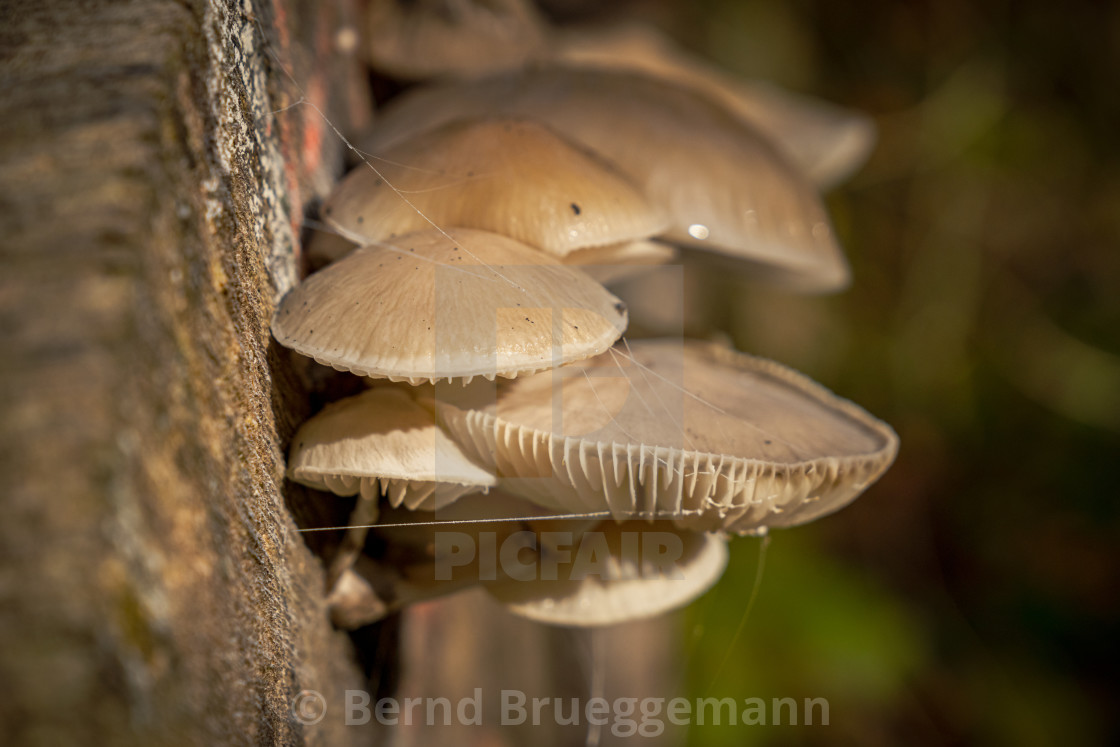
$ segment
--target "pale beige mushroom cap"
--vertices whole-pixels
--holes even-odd
[[[672,83],[636,73],[601,70],[550,68],[498,75],[472,81],[417,89],[398,98],[384,111],[368,148],[376,152],[456,118],[496,113],[538,119],[609,160],[638,185],[653,204],[668,213],[672,224],[665,236],[675,242],[707,250],[765,268],[774,280],[802,290],[835,290],[848,284],[849,270],[816,189],[809,179],[761,134],[706,97]]]
[[[517,66],[542,54],[544,47],[544,24],[532,3],[525,0],[414,0],[406,3],[399,0],[370,0],[365,20],[367,57],[373,67],[391,75],[408,79],[418,79],[435,76],[469,76]]]
[[[643,341],[575,365],[501,385],[496,399],[470,401],[478,395],[471,389],[442,393],[437,405],[441,420],[470,457],[497,470],[503,488],[562,512],[610,510],[616,519],[669,518],[682,528],[752,533],[803,523],[843,507],[877,479],[894,459],[899,441],[889,426],[800,374],[781,365],[716,346],[690,342]]]
[[[540,622],[573,626],[597,626],[615,624],[659,615],[689,603],[713,586],[723,573],[727,562],[726,539],[716,534],[676,530],[669,522],[628,522],[621,524],[602,522],[573,543],[576,549],[562,548],[570,560],[558,564],[555,580],[507,581],[487,585],[487,591],[513,613]],[[659,562],[658,555],[673,559],[673,563]]]
[[[599,156],[567,140],[542,123],[522,119],[486,118],[450,122],[385,150],[350,173],[329,197],[322,211],[327,223],[349,237],[374,243],[435,226],[455,226],[485,230],[508,236],[561,258],[575,250],[647,238],[668,228],[668,217],[651,206],[635,185]]]
[[[843,181],[864,164],[874,147],[877,131],[873,120],[864,114],[823,101],[784,90],[764,82],[737,78],[688,53],[662,32],[649,24],[627,24],[605,29],[569,31],[554,35],[554,55],[565,64],[602,68],[640,71],[684,84],[707,95],[772,139],[818,185],[825,189]]]
[[[311,275],[282,299],[270,327],[278,342],[324,364],[361,375],[415,384],[449,379],[512,377],[586,358],[606,350],[626,329],[626,306],[588,276],[514,240],[494,234],[466,229],[415,233],[395,240],[391,246],[365,247]]]
[[[436,426],[433,413],[414,402],[408,393],[394,388],[378,388],[332,403],[300,426],[293,439],[287,474],[293,481],[344,496],[359,494],[373,502],[384,492],[392,506],[429,511],[444,507],[461,496],[487,489],[497,483],[493,473],[475,464]]]

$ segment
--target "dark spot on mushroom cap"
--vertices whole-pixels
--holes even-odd
[[[772,444],[772,441],[768,439],[766,440],[764,440],[764,444],[768,445]]]
[[[570,206],[573,212],[577,216],[581,214],[581,209],[578,204],[573,202]]]
[[[626,309],[627,309],[626,304],[620,301],[614,305],[615,310],[620,314],[625,313]]]
[[[357,219],[357,223],[361,224],[362,223],[364,222],[364,217],[362,216],[358,216]]]

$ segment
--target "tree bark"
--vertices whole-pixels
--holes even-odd
[[[289,0],[243,2],[122,2],[8,2],[0,38],[0,229],[4,270],[0,278],[0,315],[4,354],[0,367],[0,472],[5,479],[0,545],[0,723],[7,744],[345,744],[371,741],[371,735],[330,717],[306,726],[292,714],[300,692],[313,689],[337,709],[344,689],[364,686],[347,638],[330,627],[324,602],[322,565],[302,540],[282,495],[284,446],[309,404],[285,356],[271,343],[268,326],[275,302],[299,276],[298,238],[305,206],[322,195],[341,168],[341,144],[310,105],[291,106],[303,98],[347,126],[362,109],[350,58],[335,48],[336,31],[350,20],[346,6]]]

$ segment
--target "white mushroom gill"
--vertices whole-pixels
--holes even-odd
[[[673,341],[640,341],[577,364],[500,385],[495,397],[466,390],[437,390],[440,419],[465,452],[500,475],[502,488],[560,512],[609,510],[618,521],[635,518],[670,520],[685,529],[750,533],[803,523],[841,508],[856,497],[888,467],[897,452],[897,438],[890,427],[803,376],[778,364],[711,345]]]

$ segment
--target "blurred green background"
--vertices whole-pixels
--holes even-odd
[[[789,363],[891,423],[902,437],[900,457],[885,477],[852,506],[810,526],[773,533],[754,610],[744,619],[760,556],[758,539],[737,539],[725,580],[688,611],[687,674],[691,697],[824,697],[830,701],[830,727],[691,728],[689,745],[800,744],[933,744],[1086,745],[1120,743],[1116,674],[1120,667],[1120,516],[1115,475],[1120,458],[1120,103],[1120,6],[1043,2],[868,2],[703,0],[616,3],[609,13],[652,20],[694,51],[743,76],[765,79],[869,113],[878,123],[881,141],[866,168],[827,196],[831,212],[853,267],[854,285],[835,297],[802,297],[710,276],[705,325],[729,332],[738,348]],[[554,10],[563,19],[585,19],[603,4],[560,2]]]

